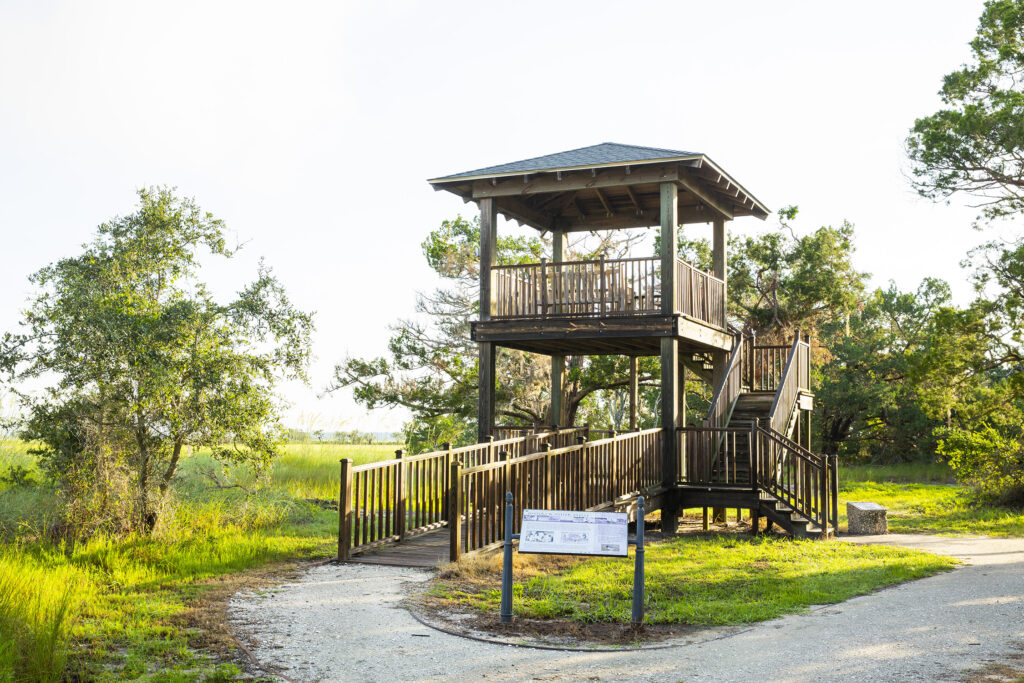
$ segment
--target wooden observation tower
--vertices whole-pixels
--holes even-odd
[[[791,344],[761,345],[729,324],[726,307],[728,279],[727,222],[743,217],[766,218],[770,211],[710,158],[700,153],[605,143],[438,178],[429,183],[479,205],[481,217],[479,320],[472,324],[472,336],[479,346],[479,439],[474,445],[439,444],[435,451],[359,465],[342,461],[338,559],[394,563],[432,563],[495,547],[503,539],[505,493],[512,492],[515,509],[632,510],[642,494],[650,511],[661,509],[662,529],[674,531],[680,509],[708,508],[748,510],[755,531],[762,516],[794,536],[829,537],[838,521],[836,460],[811,452],[809,423],[812,406],[809,341],[796,335]],[[597,437],[586,427],[565,426],[561,400],[566,355],[619,355],[631,358],[630,431]],[[551,356],[551,427],[500,434],[495,426],[495,352],[499,346]],[[568,232],[660,226],[659,256],[566,262]],[[496,265],[497,215],[554,235],[552,259],[530,264]],[[636,357],[660,356],[661,380],[660,427],[638,430]],[[677,227],[695,223],[711,224],[714,268],[707,273],[678,258]],[[686,369],[713,388],[712,403],[698,426],[686,426]]]

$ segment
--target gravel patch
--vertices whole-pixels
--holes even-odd
[[[430,571],[367,565],[324,565],[310,569],[299,580],[272,590],[236,594],[229,607],[234,631],[268,672],[279,672],[289,680],[313,681],[556,680],[646,681],[651,680],[744,681],[960,681],[965,673],[1005,659],[1024,638],[1024,540],[981,537],[947,537],[897,534],[877,537],[845,537],[850,542],[901,545],[962,558],[968,565],[954,571],[908,583],[809,612],[760,623],[718,638],[689,644],[682,638],[667,649],[618,652],[576,652],[528,649],[461,638],[426,627],[400,606],[407,592],[431,577]]]

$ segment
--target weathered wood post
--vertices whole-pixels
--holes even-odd
[[[461,552],[461,502],[460,465],[456,459],[450,463],[448,497],[449,501],[448,505],[449,547],[449,558],[452,562],[459,560]]]
[[[397,473],[395,489],[395,495],[396,503],[394,507],[395,521],[395,532],[398,537],[398,542],[403,542],[405,539],[407,523],[407,465],[404,460],[405,449],[397,449],[394,456],[400,461],[397,469]]]
[[[342,562],[348,560],[352,537],[352,473],[353,459],[340,459],[339,527],[337,561]]]
[[[609,434],[612,440],[609,451],[610,455],[608,490],[608,498],[613,504],[616,499],[619,488],[618,475],[618,434],[613,428]]]
[[[636,431],[638,428],[639,383],[638,378],[638,360],[636,356],[630,356],[629,361],[629,431]]]
[[[480,263],[480,296],[479,317],[481,321],[489,320],[494,310],[495,304],[492,268],[496,262],[497,218],[496,204],[494,198],[483,198],[477,201],[481,212]],[[478,441],[483,443],[490,434],[494,423],[495,399],[495,360],[496,348],[492,342],[479,342],[478,389]]]
[[[513,492],[512,481],[512,476],[511,461],[509,451],[503,449],[498,454],[499,460],[504,463],[502,470],[502,477],[503,485],[501,490],[508,492]]]
[[[678,528],[676,486],[676,430],[679,425],[678,418],[679,361],[678,342],[674,336],[660,337],[661,373],[661,390],[662,460],[663,486],[666,490],[662,507],[662,528],[668,533],[675,533]],[[661,182],[660,187],[661,311],[664,316],[674,316],[677,311],[676,265],[678,248],[678,188],[675,182]]]
[[[838,457],[835,453],[827,456],[831,472],[830,482],[831,496],[831,514],[834,533],[838,536],[838,490],[839,486],[838,481]]]
[[[554,476],[553,469],[553,463],[551,453],[551,443],[546,443],[541,446],[541,451],[545,453],[544,461],[545,483],[544,481],[545,499],[545,509],[553,509],[553,502],[554,498],[553,491]]]
[[[452,446],[451,442],[446,442],[442,444],[442,448],[446,453],[443,461],[442,480],[442,487],[443,491],[442,500],[442,516],[445,520],[449,519],[449,499],[448,492],[450,488],[450,472],[453,459]]]
[[[563,398],[563,378],[565,362],[565,356],[561,354],[551,354],[551,385],[550,408],[550,421],[552,425],[562,424]],[[553,311],[556,316],[564,312],[561,303],[562,297],[559,291],[562,269],[560,265],[564,260],[566,241],[566,232],[552,231],[552,262],[554,266],[552,281],[552,294],[554,301]]]
[[[759,534],[760,516],[760,510],[758,501],[760,500],[760,456],[759,439],[757,433],[758,418],[751,426],[751,430],[749,435],[750,443],[749,447],[751,455],[751,484],[755,507],[750,510],[751,524],[754,535]]]

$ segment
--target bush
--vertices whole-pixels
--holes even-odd
[[[988,425],[983,425],[979,430],[969,431],[957,428],[941,428],[935,431],[938,438],[937,453],[946,458],[957,480],[972,487],[980,498],[988,502],[1003,505],[1024,505],[1024,446],[1019,435],[1013,436],[1003,433]]]

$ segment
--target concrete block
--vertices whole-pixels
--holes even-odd
[[[847,502],[848,532],[852,535],[875,535],[887,533],[887,509],[880,505],[872,502]]]

